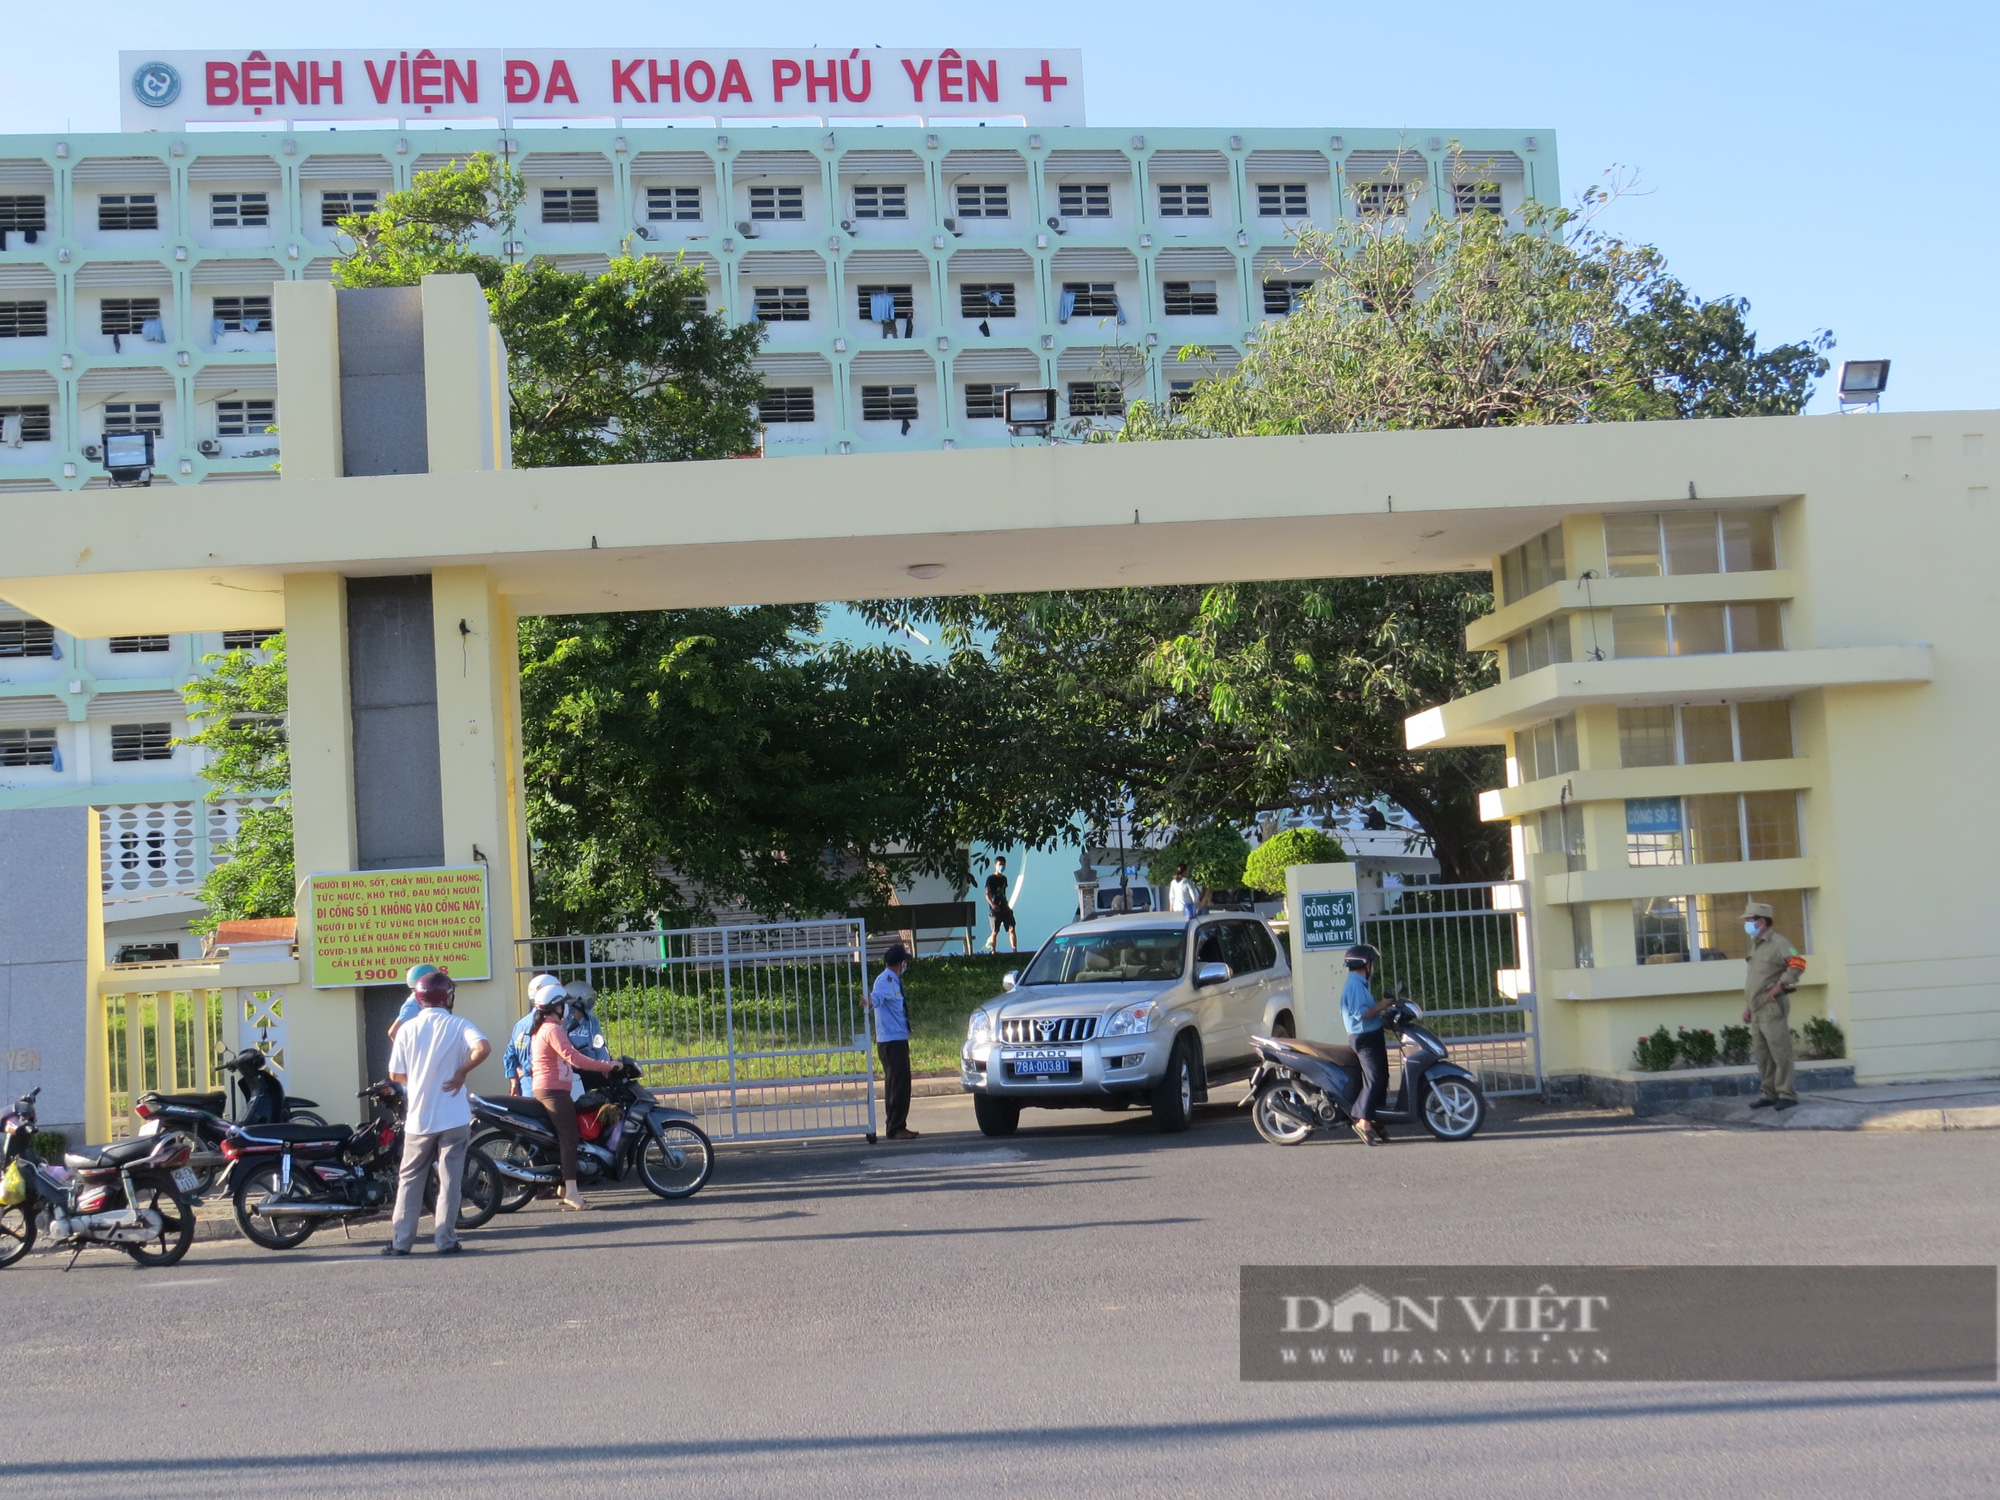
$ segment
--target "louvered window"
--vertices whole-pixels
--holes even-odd
[[[854,216],[858,219],[882,220],[886,219],[899,220],[908,218],[906,188],[902,185],[857,185],[854,189]]]
[[[968,384],[965,388],[965,415],[968,420],[1004,419],[1004,397],[1006,392],[1019,388],[1019,382]]]
[[[811,387],[790,387],[786,388],[768,388],[758,407],[760,421],[767,425],[809,423],[815,421],[815,406],[814,391]]]
[[[1164,313],[1168,316],[1208,316],[1217,315],[1219,308],[1215,281],[1170,281],[1163,284]]]
[[[340,219],[345,216],[372,214],[379,206],[379,193],[374,190],[349,190],[345,191],[326,191],[321,194],[321,227],[337,227]]]
[[[787,321],[808,321],[810,317],[809,290],[805,287],[757,287],[754,293],[755,316],[762,322]]]
[[[1355,199],[1358,211],[1362,216],[1385,217],[1407,216],[1409,209],[1406,188],[1401,182],[1364,182],[1355,189]]]
[[[542,222],[546,224],[596,224],[599,220],[597,188],[544,188],[542,192]]]
[[[1453,187],[1454,210],[1457,214],[1488,213],[1497,215],[1503,212],[1502,196],[1498,185],[1486,183],[1455,183]]]
[[[1204,183],[1188,184],[1161,184],[1158,189],[1160,217],[1210,217],[1210,187]]]
[[[0,729],[0,768],[52,767],[56,765],[56,731],[52,729]]]
[[[0,302],[0,338],[45,337],[49,333],[47,302]]]
[[[1191,380],[1176,380],[1170,382],[1169,399],[1169,410],[1176,412],[1182,410],[1191,398],[1194,390],[1195,382]]]
[[[51,658],[56,654],[53,626],[38,620],[0,620],[0,659],[39,658]]]
[[[248,295],[244,296],[218,296],[214,298],[213,318],[225,331],[271,331],[273,327],[272,314],[272,297]]]
[[[112,761],[119,762],[163,761],[173,759],[171,723],[146,723],[142,724],[114,724],[111,728]]]
[[[963,283],[960,287],[961,311],[963,316],[971,319],[1012,318],[1017,315],[1015,285],[1011,283]]]
[[[268,194],[264,192],[211,193],[211,225],[215,228],[238,227],[267,227],[269,222]]]
[[[919,412],[916,390],[913,385],[885,385],[862,387],[862,420],[884,422],[917,420]]]
[[[898,321],[914,318],[913,293],[911,285],[861,285],[856,288],[858,318],[865,322]],[[873,299],[879,296],[889,297],[892,310],[891,319],[880,319]]]
[[[1125,404],[1121,388],[1114,382],[1068,382],[1067,392],[1070,415],[1074,417],[1115,417],[1124,415]]]
[[[1116,318],[1119,310],[1114,283],[1076,283],[1064,282],[1063,289],[1064,294],[1075,294],[1070,316],[1080,318]]]
[[[1111,216],[1110,188],[1108,184],[1061,184],[1058,189],[1059,211],[1064,217],[1107,218]]]
[[[1307,186],[1302,183],[1258,183],[1257,187],[1259,216],[1266,217],[1295,218],[1307,215]]]
[[[135,635],[109,638],[109,649],[112,654],[155,654],[167,652],[170,647],[170,638],[166,635]]]
[[[1263,311],[1270,315],[1287,315],[1296,310],[1313,285],[1312,281],[1279,281],[1263,282]]]
[[[259,649],[281,632],[275,629],[247,629],[223,631],[223,646],[225,650]]]
[[[753,187],[749,188],[750,218],[754,221],[797,221],[803,219],[803,188],[799,186],[778,186],[774,187]]]
[[[103,431],[106,436],[123,433],[151,432],[157,438],[163,438],[162,404],[158,402],[136,402],[132,403],[108,403],[104,408],[105,417]]]
[[[24,443],[52,441],[51,408],[46,405],[0,405],[0,431],[6,430],[18,419],[20,441]]]
[[[1008,187],[1004,184],[979,185],[975,184],[959,184],[956,189],[957,216],[963,218],[1009,218]]]
[[[159,297],[149,298],[105,298],[100,303],[100,332],[109,335],[137,335],[141,333],[146,322],[161,319],[161,303]]]
[[[46,199],[40,195],[0,195],[0,231],[46,231]]]
[[[275,399],[223,399],[217,403],[217,436],[260,436],[276,424]]]
[[[701,219],[701,189],[697,186],[669,186],[665,187],[649,187],[646,191],[648,220],[652,222],[697,221]]]
[[[159,227],[157,200],[155,194],[112,194],[98,196],[98,230],[154,230]]]

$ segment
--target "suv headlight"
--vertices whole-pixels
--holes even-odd
[[[992,1032],[992,1019],[990,1014],[981,1008],[973,1012],[970,1018],[967,1040],[968,1045],[976,1045],[989,1039]]]
[[[1156,1002],[1148,1000],[1125,1007],[1113,1013],[1107,1021],[1103,1034],[1107,1036],[1119,1036],[1149,1033],[1154,1029],[1158,1019],[1159,1008]]]

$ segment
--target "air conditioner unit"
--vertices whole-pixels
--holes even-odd
[[[1049,228],[1059,235],[1067,233],[1066,227],[1062,218],[1058,216],[1050,216],[1046,221]]]
[[[85,459],[92,462],[96,462],[102,459],[102,448],[96,444],[85,445],[82,451]]]
[[[649,241],[654,238],[653,232],[646,225],[637,225],[635,228],[635,233],[638,238]]]
[[[212,458],[221,456],[223,450],[221,441],[216,438],[203,438],[197,444],[198,451],[202,456]]]
[[[737,221],[736,227],[739,233],[746,239],[754,239],[759,237],[759,230],[752,221]]]
[[[962,237],[963,231],[960,227],[958,221],[955,217],[945,217],[942,222],[945,229],[954,236]]]

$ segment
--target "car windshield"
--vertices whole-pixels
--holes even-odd
[[[1030,985],[1121,982],[1171,981],[1181,976],[1186,935],[1184,928],[1123,929],[1058,934],[1037,956],[1020,982]]]

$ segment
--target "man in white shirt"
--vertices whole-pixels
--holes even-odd
[[[399,1028],[392,1043],[388,1078],[406,1089],[404,1143],[390,1244],[380,1253],[394,1257],[410,1254],[423,1204],[424,1183],[435,1159],[440,1180],[435,1209],[435,1250],[444,1255],[462,1250],[456,1231],[463,1171],[470,1138],[471,1108],[463,1087],[468,1074],[491,1054],[490,1043],[467,1021],[452,1014],[455,985],[448,975],[434,972],[419,979],[414,991],[422,1007],[416,1017]]]
[[[1179,864],[1169,888],[1169,908],[1172,913],[1189,916],[1197,915],[1199,911],[1200,891],[1189,878],[1186,864]]]

